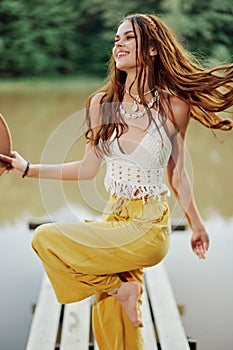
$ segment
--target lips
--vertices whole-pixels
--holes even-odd
[[[130,53],[127,51],[121,50],[116,53],[116,58],[119,59],[123,57],[124,57]]]

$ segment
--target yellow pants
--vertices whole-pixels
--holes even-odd
[[[143,340],[141,334],[141,330],[133,325],[116,299],[112,296],[108,296],[107,292],[119,287],[123,281],[135,280],[142,284],[143,274],[143,268],[157,264],[164,258],[169,248],[170,240],[170,215],[165,195],[160,201],[151,198],[130,200],[112,197],[106,206],[102,221],[93,222],[59,223],[41,225],[36,229],[32,244],[34,249],[42,261],[48,276],[52,284],[59,302],[64,304],[79,301],[91,295],[95,295],[93,310],[93,327],[96,339],[100,350],[143,350]]]

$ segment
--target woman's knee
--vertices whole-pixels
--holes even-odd
[[[48,235],[51,235],[52,228],[53,224],[45,224],[38,226],[35,230],[32,241],[32,245],[33,249],[38,250],[39,247],[45,245],[47,240]]]

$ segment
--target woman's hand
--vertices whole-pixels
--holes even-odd
[[[191,245],[194,253],[201,259],[205,259],[205,255],[208,250],[209,246],[209,237],[205,229],[203,227],[203,229],[196,231],[194,231],[191,240]]]
[[[10,156],[7,156],[0,154],[0,160],[7,163],[6,171],[4,172],[9,173],[11,170],[21,175],[23,175],[25,170],[27,166],[27,161],[17,152],[14,151],[10,153]]]

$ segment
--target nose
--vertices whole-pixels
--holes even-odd
[[[118,39],[116,43],[115,44],[116,47],[122,47],[124,44],[123,39]]]

